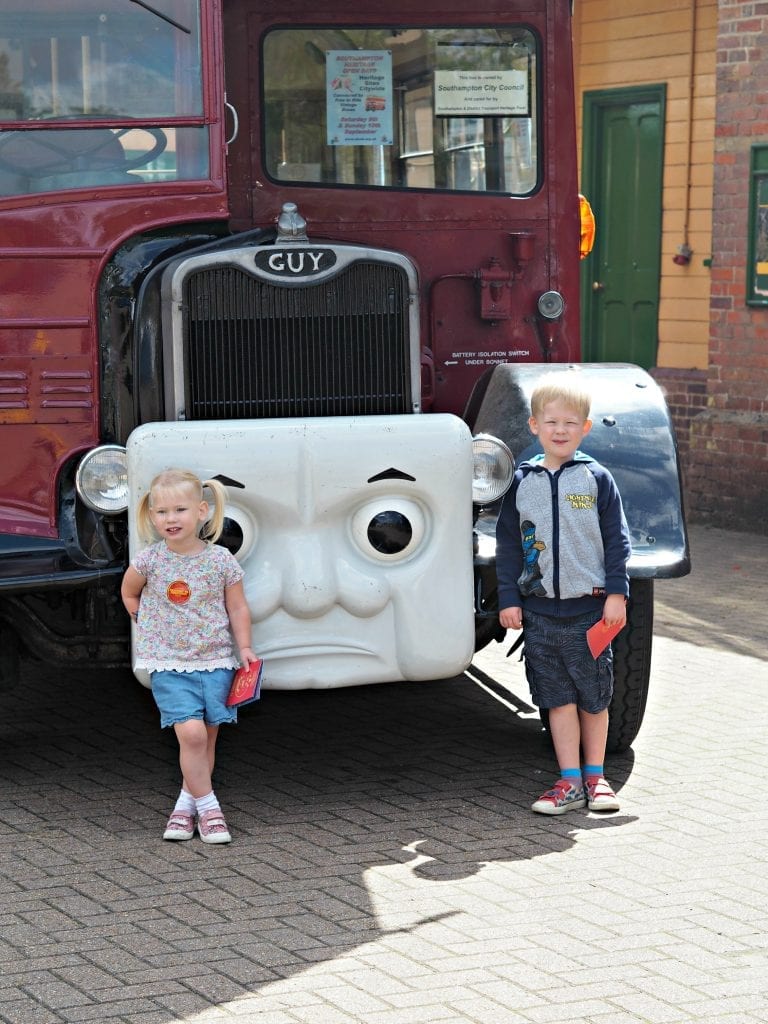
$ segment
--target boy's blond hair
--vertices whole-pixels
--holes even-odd
[[[581,419],[585,421],[589,418],[591,406],[591,395],[580,373],[574,370],[552,373],[541,379],[534,389],[531,395],[531,416],[538,418],[542,413],[545,406],[551,402],[558,401],[578,412]]]
[[[213,497],[211,514],[202,524],[200,538],[207,542],[214,543],[222,534],[224,519],[224,509],[227,499],[227,490],[218,480],[212,479],[202,481],[191,471],[171,467],[154,477],[147,492],[141,498],[137,511],[137,526],[140,537],[147,542],[158,539],[151,520],[151,511],[153,504],[153,496],[159,492],[183,492],[193,504],[204,500],[204,489],[208,489]]]

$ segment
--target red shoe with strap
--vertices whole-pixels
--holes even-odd
[[[589,810],[604,812],[611,812],[620,810],[620,804],[615,793],[605,779],[601,776],[589,777],[585,780],[585,788],[587,796],[587,805]]]
[[[561,778],[536,801],[530,806],[534,812],[549,815],[560,815],[572,809],[584,808],[587,802],[583,786],[575,786],[566,779]]]

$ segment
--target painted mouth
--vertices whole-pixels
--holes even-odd
[[[306,641],[293,642],[285,641],[283,642],[257,646],[260,657],[271,660],[287,659],[297,657],[335,656],[342,655],[361,655],[378,658],[380,653],[358,644],[337,641],[329,643]]]

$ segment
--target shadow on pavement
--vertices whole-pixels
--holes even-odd
[[[76,679],[53,671],[0,698],[5,783],[0,801],[0,885],[6,896],[0,935],[0,1021],[99,1020],[99,1005],[110,1019],[160,1022],[187,1019],[227,1002],[252,998],[262,987],[396,933],[425,943],[448,927],[453,916],[467,913],[465,884],[497,862],[527,861],[569,849],[583,830],[614,830],[635,819],[622,814],[601,818],[579,810],[555,819],[532,815],[528,804],[552,781],[554,760],[537,719],[500,705],[466,676],[442,682],[293,693],[264,692],[261,703],[242,710],[240,726],[222,732],[215,785],[236,839],[230,847],[164,843],[160,837],[178,788],[177,750],[172,734],[160,732],[151,696],[126,672],[80,674]],[[611,779],[619,789],[633,767],[631,755],[611,764]],[[524,896],[514,882],[499,898],[513,907]]]

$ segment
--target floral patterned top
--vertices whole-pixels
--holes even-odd
[[[173,552],[161,541],[143,550],[132,559],[131,565],[147,580],[141,594],[135,645],[136,667],[151,671],[188,671],[238,667],[239,660],[235,651],[224,596],[224,589],[239,582],[244,576],[243,570],[232,554],[222,546],[210,544],[197,554],[181,555]]]

